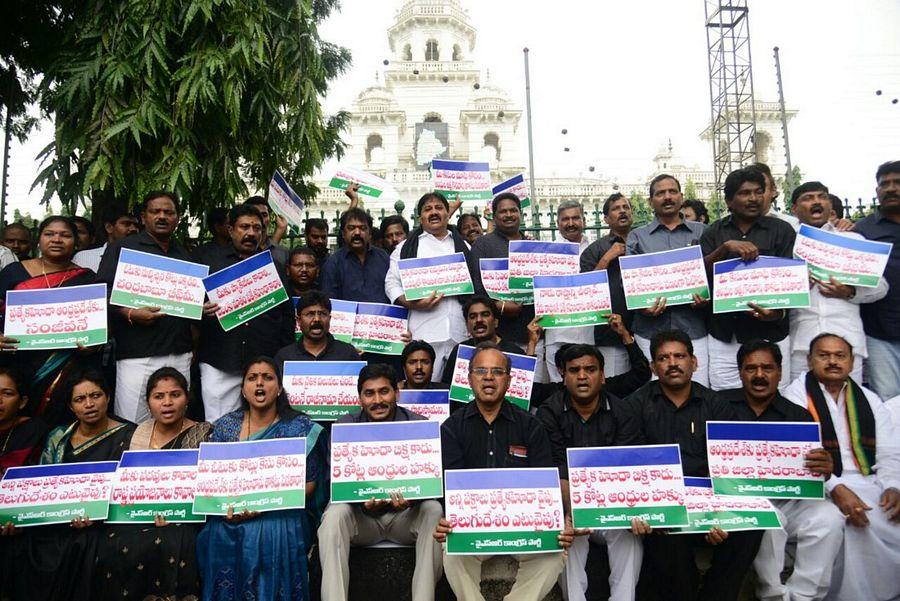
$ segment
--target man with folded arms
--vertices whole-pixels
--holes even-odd
[[[823,444],[833,459],[833,475],[824,484],[832,500],[846,518],[843,550],[838,555],[827,599],[846,601],[885,601],[900,598],[900,580],[897,569],[900,564],[900,449],[896,432],[889,413],[878,396],[849,377],[853,367],[853,348],[846,340],[834,334],[824,333],[811,340],[808,361],[809,371],[791,383],[784,393],[788,399],[806,408],[820,424]]]
[[[408,501],[399,493],[390,493],[390,499],[372,499],[363,503],[330,503],[324,514],[318,530],[319,540],[325,543],[319,546],[323,577],[321,593],[323,601],[347,601],[349,589],[349,555],[351,546],[367,546],[387,540],[400,544],[415,544],[415,568],[412,581],[412,599],[430,601],[434,599],[436,582],[440,578],[442,567],[442,555],[440,545],[431,536],[442,514],[441,504],[437,500]],[[363,368],[358,377],[358,388],[361,410],[341,416],[336,423],[376,423],[426,420],[421,416],[397,405],[398,391],[397,376],[392,367],[382,364],[373,364]]]

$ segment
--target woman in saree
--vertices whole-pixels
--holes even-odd
[[[105,600],[176,601],[192,601],[198,599],[200,587],[195,548],[198,527],[192,523],[170,524],[163,516],[155,515],[155,524],[124,524],[108,525],[99,550],[95,575],[97,598]],[[163,367],[152,373],[148,380],[146,396],[151,419],[138,425],[127,450],[194,449],[208,439],[213,426],[206,422],[197,423],[185,417],[188,401],[188,384],[181,372],[171,367]]]
[[[40,223],[38,230],[39,257],[10,264],[0,271],[0,302],[5,302],[6,292],[12,290],[39,290],[90,284],[95,282],[95,274],[90,270],[75,265],[72,261],[76,248],[77,228],[70,218],[62,216],[49,216]],[[32,378],[28,393],[31,400],[29,411],[32,415],[43,416],[44,421],[51,426],[58,426],[70,421],[71,417],[66,408],[68,402],[62,394],[62,383],[80,367],[94,366],[99,368],[100,354],[88,352],[84,349],[43,350],[19,351],[2,359],[7,364],[17,364]],[[3,336],[0,345],[3,349],[14,349],[16,340]]]
[[[105,529],[104,525],[85,518],[76,518],[69,524],[38,526],[22,529],[20,535],[13,538],[17,562],[15,574],[12,580],[12,599],[52,599],[56,601],[83,601],[99,599],[91,586],[99,541]],[[50,432],[41,457],[41,464],[75,463],[105,461],[117,461],[127,447],[134,429],[132,424],[120,422],[108,414],[110,400],[108,388],[100,372],[89,370],[72,376],[66,387],[69,408],[77,419],[71,425],[58,427]]]
[[[197,548],[203,586],[203,601],[235,601],[249,599],[264,601],[305,601],[309,599],[307,553],[315,530],[305,510],[282,510],[259,513],[246,511],[239,513],[230,508],[226,517],[210,517],[198,538]],[[281,386],[279,369],[271,358],[261,357],[248,362],[243,374],[241,408],[215,421],[211,442],[228,442],[297,437],[307,437],[306,494],[310,499],[316,487],[316,480],[325,473],[324,441],[320,439],[322,428],[307,416],[292,409]]]

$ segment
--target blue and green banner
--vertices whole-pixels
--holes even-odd
[[[357,381],[359,373],[366,364],[365,361],[352,362],[344,361],[285,361],[283,369],[283,388],[293,409],[306,413],[312,420],[323,421],[333,421],[345,414],[360,408]]]
[[[273,211],[281,216],[298,231],[302,231],[305,220],[304,212],[305,203],[289,184],[279,171],[275,171],[269,184],[268,193],[268,202]]]
[[[489,163],[433,159],[430,164],[434,190],[442,194],[452,201],[457,197],[462,201],[475,200],[488,200],[492,198],[492,183]]]
[[[694,303],[694,294],[705,300],[710,298],[706,270],[701,248],[697,245],[688,247],[652,253],[622,256],[619,259],[627,308],[632,311],[652,307],[660,297],[666,299],[666,306],[672,306]]]
[[[809,283],[806,261],[767,256],[761,256],[753,262],[745,262],[740,259],[732,259],[714,263],[713,278],[713,313],[749,311],[751,303],[770,309],[806,308],[810,306]]]
[[[205,522],[205,515],[196,515],[192,512],[197,474],[198,450],[194,449],[125,451],[119,463],[112,490],[107,523],[154,523],[157,516],[164,518],[168,523]]]
[[[781,529],[782,525],[777,511],[769,499],[754,497],[742,497],[718,495],[713,492],[711,480],[706,478],[685,477],[686,502],[690,526],[675,529],[672,534],[691,533],[704,533],[713,528],[719,528],[726,531]]]
[[[400,277],[406,300],[411,301],[429,297],[433,294],[448,296],[466,295],[474,293],[474,287],[465,257],[462,252],[432,257],[402,259],[398,262]]]
[[[525,305],[534,305],[534,291],[510,291],[509,284],[508,258],[497,258],[495,259],[479,259],[480,274],[483,286],[489,297],[498,301],[514,302]]]
[[[506,192],[514,194],[519,198],[521,207],[523,211],[531,206],[530,190],[524,178],[524,174],[519,174],[493,187],[492,192],[493,197]]]
[[[508,286],[510,291],[531,291],[533,287],[533,276],[555,276],[574,275],[580,273],[580,244],[569,242],[546,242],[530,240],[515,240],[509,242],[508,273],[509,279]]]
[[[449,401],[449,390],[421,390],[403,389],[399,391],[398,406],[403,407],[412,412],[439,423],[444,421],[450,416]]]
[[[219,305],[217,316],[222,328],[227,332],[281,304],[289,299],[271,255],[271,251],[266,250],[208,276],[202,280],[210,301]]]
[[[111,305],[137,309],[152,307],[159,307],[162,314],[197,320],[202,319],[202,309],[206,292],[202,281],[208,274],[208,266],[144,252],[121,248],[109,301]]]
[[[85,347],[105,344],[107,340],[107,309],[106,284],[88,285],[36,290],[7,291],[3,331],[6,336],[18,340],[17,350],[46,350]]]
[[[533,281],[534,285],[535,313],[538,317],[538,323],[544,328],[557,328],[590,327],[606,324],[612,311],[610,289],[606,269],[565,276],[534,276]]]
[[[839,283],[852,286],[871,287],[877,286],[886,268],[893,244],[867,240],[860,235],[852,232],[834,232],[801,224],[794,246],[794,256],[807,262],[810,276],[824,282],[830,282],[832,277]]]
[[[408,309],[395,305],[358,302],[356,306],[356,311],[353,332],[352,343],[359,351],[387,355],[401,355],[405,346],[402,337],[408,330]]]

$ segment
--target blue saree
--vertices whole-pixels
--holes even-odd
[[[202,600],[207,601],[305,601],[309,600],[307,553],[315,532],[305,509],[263,512],[255,518],[233,524],[220,517],[211,517],[198,536],[196,545],[202,583]],[[307,482],[320,481],[324,473],[324,452],[318,440],[322,428],[304,415],[299,414],[288,421],[280,420],[249,438],[260,439],[307,437],[307,459],[306,476]],[[210,442],[235,442],[240,440],[244,411],[238,410],[216,420]]]

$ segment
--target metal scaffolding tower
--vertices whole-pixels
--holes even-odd
[[[756,161],[755,132],[756,121],[751,60],[749,22],[747,0],[705,0],[706,28],[707,35],[711,110],[710,135],[712,141],[716,190],[721,191],[726,177],[730,171]]]

